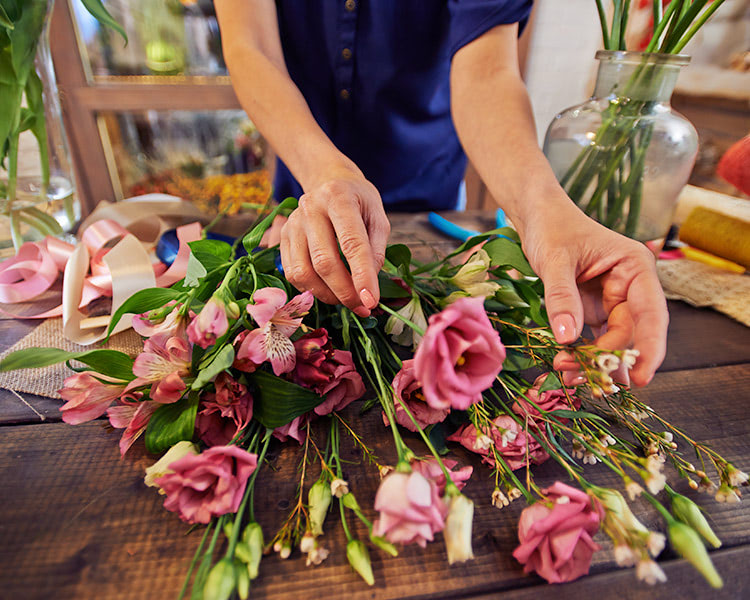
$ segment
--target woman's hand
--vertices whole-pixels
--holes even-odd
[[[555,337],[559,343],[571,343],[577,339],[585,323],[589,324],[597,337],[596,345],[608,349],[636,348],[641,353],[629,376],[636,385],[644,385],[650,381],[665,355],[668,318],[666,303],[656,272],[654,256],[643,244],[619,235],[588,218],[570,203],[570,208],[552,218],[541,218],[528,224],[523,233],[523,246],[531,265],[544,282],[546,307]],[[577,370],[578,365],[562,354],[555,362],[556,369]]]
[[[280,249],[285,275],[297,289],[311,291],[318,299],[331,304],[342,303],[361,316],[368,316],[379,300],[378,273],[383,264],[390,227],[377,189],[360,174],[345,169],[323,179],[318,183],[307,187],[307,191],[300,199],[299,208],[292,213],[281,231]],[[340,256],[339,247],[348,264],[348,268]]]

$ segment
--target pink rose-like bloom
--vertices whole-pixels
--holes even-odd
[[[141,401],[143,394],[138,392],[120,397],[120,404],[111,407],[106,411],[112,428],[120,429],[125,428],[120,440],[119,447],[120,451],[123,456],[141,434],[145,432],[151,417],[161,404],[151,401]]]
[[[484,456],[483,461],[493,466],[495,462],[494,453],[489,445],[494,446],[495,450],[513,471],[526,466],[527,456],[530,463],[539,464],[547,460],[549,456],[533,436],[525,432],[523,427],[510,417],[506,415],[502,415],[495,418],[489,431],[478,433],[476,427],[472,424],[465,425],[446,439],[450,441],[456,441],[469,450]]]
[[[541,414],[531,402],[535,403],[543,412],[549,412],[562,409],[567,410],[576,410],[580,408],[581,402],[575,395],[576,390],[572,388],[564,389],[547,390],[540,393],[540,389],[549,374],[543,374],[538,377],[531,388],[526,391],[526,398],[519,396],[516,400],[512,407],[513,412],[523,417],[530,416],[532,419]],[[561,422],[566,423],[568,419],[561,417],[557,417]]]
[[[60,409],[63,421],[73,425],[93,420],[104,414],[113,401],[125,391],[126,383],[104,383],[88,372],[75,374],[65,379],[63,389],[59,390],[59,394],[66,402]]]
[[[464,410],[481,399],[481,393],[491,386],[501,369],[506,353],[498,333],[493,328],[485,311],[483,297],[458,299],[441,312],[430,317],[427,331],[415,354],[414,368],[417,379],[422,383],[424,396],[431,407],[437,409],[453,408]]]
[[[591,538],[599,528],[604,512],[598,501],[594,500],[584,492],[557,481],[552,486],[542,491],[552,503],[538,502],[523,510],[519,523],[519,545],[512,554],[524,567],[525,572],[536,572],[550,583],[568,582],[588,573],[593,552],[600,548]]]
[[[212,297],[204,306],[200,312],[191,322],[187,329],[187,335],[191,342],[205,348],[215,343],[216,339],[225,334],[228,329],[228,320],[225,306]]]
[[[284,442],[291,438],[301,444],[304,442],[306,434],[305,427],[310,420],[310,415],[313,413],[309,413],[297,417],[287,424],[274,429],[273,436],[280,441]]]
[[[415,460],[411,462],[412,469],[436,484],[439,496],[443,497],[446,485],[446,477],[436,459],[431,458],[424,460]],[[473,471],[473,466],[466,466],[461,468],[456,471],[451,470],[458,464],[455,460],[449,459],[443,459],[443,462],[450,473],[451,480],[459,490],[463,489],[467,482],[470,478]]]
[[[145,385],[152,385],[149,394],[152,400],[161,403],[173,403],[181,398],[186,386],[182,378],[190,373],[191,348],[189,343],[183,338],[162,333],[153,336],[145,341],[143,352],[135,359],[132,371],[137,377],[127,385],[126,392]]]
[[[422,392],[422,386],[415,374],[413,358],[403,362],[402,368],[395,376],[392,383],[394,391],[395,416],[398,424],[411,431],[416,432],[417,428],[407,414],[404,408],[406,406],[422,429],[431,424],[442,422],[450,412],[450,408],[438,409],[434,408],[427,403]],[[383,414],[384,424],[389,425],[387,417]]]
[[[259,365],[269,360],[276,376],[294,370],[296,360],[295,348],[290,338],[296,331],[315,300],[310,291],[306,291],[287,302],[287,296],[284,290],[273,287],[266,287],[256,291],[253,296],[253,303],[247,305],[247,312],[259,326],[244,336],[236,355],[240,363]]]
[[[314,413],[321,416],[342,410],[353,401],[361,397],[366,390],[361,377],[355,369],[351,352],[334,349],[325,329],[318,329],[299,338],[294,344],[296,355],[296,362],[292,379],[299,385],[313,390],[320,395],[324,395],[326,400],[314,409]]]
[[[149,318],[150,313],[145,313],[134,315],[131,323],[134,330],[143,337],[150,337],[162,333],[172,336],[184,337],[187,317],[180,314],[181,305],[172,300],[167,306],[173,305],[173,309],[165,316],[159,320],[153,320]],[[190,310],[190,319],[195,315]]]
[[[237,512],[242,499],[247,482],[257,465],[257,455],[235,446],[215,446],[197,455],[188,455],[168,465],[171,472],[154,481],[166,494],[164,505],[166,509],[178,513],[181,519],[190,523],[209,523],[212,517]]]
[[[247,388],[223,371],[215,380],[215,393],[208,393],[202,398],[201,405],[196,417],[196,428],[199,438],[209,446],[222,446],[227,444],[250,422],[253,412],[252,397]]]
[[[433,541],[435,533],[443,530],[448,512],[448,506],[441,496],[436,482],[414,470],[410,473],[392,472],[383,479],[377,492],[374,505],[379,514],[373,525],[373,535],[385,537],[389,542],[407,544],[416,543],[422,547],[426,546],[426,541]]]

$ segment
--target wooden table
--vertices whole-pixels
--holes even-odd
[[[116,449],[119,434],[109,429],[102,420],[74,427],[59,422],[58,400],[26,397],[44,421],[4,389],[0,400],[0,598],[142,599],[175,597],[200,535],[161,507],[162,497],[142,484],[143,469],[154,461],[138,442],[123,460]],[[749,598],[750,592],[750,504],[722,505],[707,496],[698,497],[724,546],[710,554],[726,582],[723,591],[712,591],[689,565],[666,550],[659,559],[670,584],[651,588],[637,581],[633,571],[615,567],[608,538],[596,536],[604,551],[595,554],[590,576],[563,586],[549,586],[535,576],[525,576],[510,554],[516,543],[517,518],[524,505],[520,499],[501,511],[490,506],[491,481],[474,457],[458,448],[454,453],[462,464],[472,463],[478,471],[465,490],[476,504],[473,541],[476,560],[449,568],[441,538],[423,550],[407,546],[395,560],[372,550],[376,586],[369,588],[350,570],[345,557],[343,536],[333,513],[329,517],[325,542],[332,554],[320,567],[306,568],[297,553],[284,562],[275,555],[263,559],[260,578],[251,589],[252,598],[410,598],[435,599],[507,597],[512,598]],[[672,302],[668,357],[652,383],[638,394],[661,414],[747,471],[750,467],[750,330],[716,313]],[[267,535],[285,516],[293,492],[298,446],[272,446],[271,460],[278,472],[270,479],[261,474],[256,499],[258,517]],[[428,228],[425,215],[394,215],[393,240],[407,241],[422,258],[456,245]],[[361,418],[353,406],[347,417],[370,440],[377,439],[376,451],[386,464],[395,459],[376,410]],[[345,474],[368,512],[378,483],[376,474],[352,463]],[[0,324],[0,347],[7,347],[29,330],[29,324],[3,320]],[[534,470],[543,486],[565,477],[561,468],[550,461]],[[663,524],[646,502],[635,502],[634,509],[647,526],[661,529]],[[616,486],[616,480],[604,466],[587,467],[591,481]],[[450,217],[476,228],[491,228],[491,220],[470,213]],[[346,440],[342,455],[355,461],[359,457]],[[416,451],[425,451],[413,435],[406,440]],[[677,489],[696,498],[680,480]]]

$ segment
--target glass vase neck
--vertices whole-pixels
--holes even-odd
[[[598,51],[595,57],[600,61],[594,95],[598,98],[614,97],[635,100],[668,103],[676,84],[680,68],[688,64],[690,59],[688,56],[667,54],[615,51]]]

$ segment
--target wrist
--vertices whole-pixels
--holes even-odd
[[[298,180],[305,194],[327,182],[340,179],[354,179],[365,178],[361,171],[354,162],[344,155],[336,150],[335,152],[321,159],[317,158],[308,165],[299,176]],[[308,156],[314,157],[317,155],[313,152],[309,152]]]

